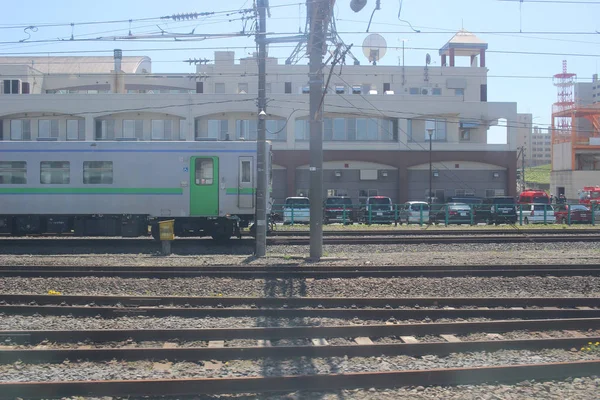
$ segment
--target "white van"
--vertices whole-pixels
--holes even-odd
[[[310,203],[309,198],[305,197],[287,197],[283,209],[283,221],[284,225],[300,223],[310,223]]]
[[[429,223],[430,217],[429,209],[429,205],[427,202],[419,201],[410,201],[401,206],[399,213],[399,223],[408,223],[406,224],[415,223]]]

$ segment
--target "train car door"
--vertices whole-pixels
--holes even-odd
[[[219,210],[219,157],[191,157],[190,164],[191,177],[190,188],[190,215],[195,216],[218,216]]]
[[[238,198],[238,208],[252,208],[254,205],[254,178],[253,157],[243,156],[245,157],[239,157],[238,186],[238,190],[237,194]]]

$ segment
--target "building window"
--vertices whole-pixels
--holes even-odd
[[[70,163],[67,161],[42,161],[40,164],[40,184],[70,184]]]
[[[309,121],[304,119],[299,119],[295,120],[295,140],[298,141],[304,141],[309,140],[310,135],[309,126]]]
[[[195,181],[196,185],[212,185],[214,180],[213,167],[213,158],[199,158],[195,160]]]
[[[58,132],[59,128],[58,124],[58,120],[39,119],[38,122],[38,138],[42,138],[46,139],[51,138],[58,138]]]
[[[238,83],[238,94],[248,94],[248,83]]]
[[[470,141],[471,137],[471,129],[467,128],[461,128],[460,131],[460,141]]]
[[[442,94],[442,92],[441,88],[432,88],[432,95],[438,95],[438,96]]]
[[[26,165],[26,161],[0,161],[0,184],[27,184],[27,178],[26,174],[27,172]]]
[[[362,93],[362,89],[360,85],[353,85],[352,88],[352,94],[356,94],[360,95]]]
[[[66,127],[67,128],[66,137],[67,140],[85,140],[84,134],[85,136],[84,130],[85,126],[84,121],[75,119],[75,120],[71,119],[67,120]]]
[[[285,82],[284,87],[285,85],[284,92],[286,94],[291,94],[292,92],[292,82]]]
[[[454,89],[454,92],[455,96],[464,96],[464,89],[462,88],[458,88],[460,89]]]
[[[301,93],[304,94],[309,94],[310,92],[310,87],[308,85],[301,87]]]
[[[410,88],[409,89],[409,94],[412,95],[418,95],[420,94],[420,90],[421,89],[412,87]]]
[[[286,120],[266,120],[266,136],[267,140],[287,140],[286,129]]]
[[[224,94],[225,92],[225,83],[215,83],[215,94]]]
[[[425,120],[425,140],[430,141],[429,132],[431,129],[433,132],[430,140],[439,141],[446,141],[446,120],[437,119],[435,120]]]
[[[346,120],[343,118],[334,118],[333,121],[333,125],[332,140],[346,140]]]
[[[179,140],[185,141],[186,139],[187,141],[187,124],[186,120],[182,119],[180,119],[179,122]]]
[[[115,131],[115,119],[107,119],[105,120],[97,120],[96,123],[95,140],[113,140]]]
[[[238,139],[251,140],[256,140],[257,136],[257,120],[236,120],[236,136]]]
[[[83,161],[83,184],[113,184],[113,161]]]
[[[172,120],[151,120],[151,140],[170,140],[171,133],[172,127]]]
[[[335,93],[338,94],[344,94],[345,92],[345,86],[343,85],[335,85]]]
[[[10,139],[16,141],[27,140],[31,140],[31,124],[29,119],[25,119],[21,120],[10,120]]]
[[[330,197],[335,197],[333,196],[340,197],[348,197],[348,190],[346,189],[327,189],[327,196]]]
[[[206,138],[219,139],[224,140],[228,132],[228,120],[207,120],[207,131],[203,132],[197,133],[196,137],[202,138]]]
[[[122,137],[125,138],[134,138],[136,137],[135,132],[135,120],[123,120],[122,125]]]

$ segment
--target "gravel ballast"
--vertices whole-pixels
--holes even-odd
[[[534,297],[596,297],[600,296],[600,277],[550,277],[526,276],[522,277],[469,277],[427,278],[423,277],[411,278],[340,278],[318,279],[290,278],[264,279],[248,279],[209,277],[157,279],[137,278],[91,277],[59,278],[34,278],[6,277],[0,278],[0,292],[8,294],[47,294],[49,290],[58,291],[65,295],[115,295],[160,296],[230,296],[253,297],[290,297],[294,296],[311,297]]]
[[[493,366],[594,360],[598,358],[597,354],[550,349],[539,351],[522,351],[505,350],[492,353],[483,352],[463,354],[454,354],[443,358],[431,355],[416,358],[407,356],[306,358],[292,359],[231,360],[227,362],[215,361],[181,362],[159,362],[145,361],[127,362],[113,361],[101,363],[89,362],[70,362],[66,361],[61,364],[24,364],[19,362],[7,365],[0,365],[0,381],[7,382],[41,381],[88,380],[176,378],[197,377],[220,377],[303,375],[407,370]]]

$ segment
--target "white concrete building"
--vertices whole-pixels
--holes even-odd
[[[369,195],[388,195],[396,202],[424,199],[428,190],[429,172],[429,141],[432,140],[433,192],[440,199],[464,195],[485,196],[515,194],[517,133],[517,105],[513,102],[488,102],[487,69],[485,62],[486,43],[462,30],[440,49],[441,67],[349,65],[334,68],[324,105],[324,187],[329,194],[348,195],[357,202]],[[146,57],[115,57],[0,58],[0,72],[3,77],[0,101],[0,139],[9,140],[220,140],[256,139],[257,59],[250,57],[236,62],[234,52],[215,52],[214,62],[198,66],[196,74],[151,74],[151,61]],[[308,194],[308,67],[304,65],[281,65],[272,57],[267,62],[268,138],[274,144],[274,198],[279,204],[287,195]],[[500,123],[506,128],[507,144],[487,144],[488,129]],[[455,57],[469,57],[469,66],[457,67]]]

